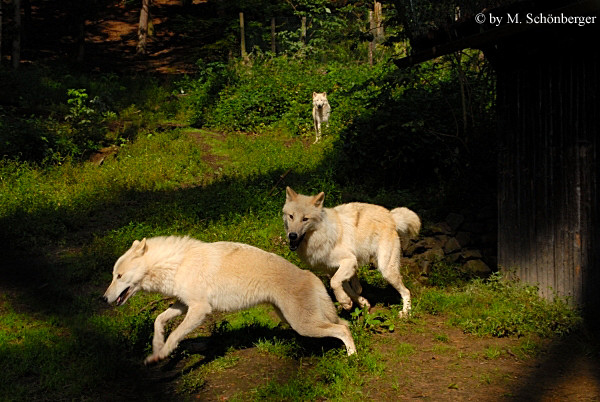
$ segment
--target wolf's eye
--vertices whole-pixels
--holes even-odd
[[[308,221],[310,219],[307,217],[303,217],[302,220],[304,222]]]
[[[123,274],[118,274],[117,277],[117,279],[121,279],[122,275]]]
[[[289,216],[290,220],[293,220],[294,217],[291,213]]]

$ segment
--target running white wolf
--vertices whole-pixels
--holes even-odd
[[[330,283],[336,298],[343,308],[349,310],[355,301],[362,307],[370,307],[368,301],[361,296],[362,288],[356,275],[357,267],[371,262],[377,266],[383,277],[400,293],[403,303],[401,317],[409,314],[411,307],[410,291],[404,286],[400,272],[401,247],[399,234],[417,235],[422,224],[416,213],[405,207],[390,210],[377,205],[354,202],[340,205],[334,208],[324,208],[324,192],[314,196],[300,195],[287,186],[286,193],[286,202],[283,208],[283,218],[290,249],[296,250],[303,261],[313,268],[323,270],[332,275]]]
[[[206,243],[187,237],[170,236],[145,239],[137,241],[115,263],[112,282],[104,294],[105,301],[122,305],[139,290],[156,292],[175,297],[179,300],[157,317],[154,324],[153,353],[145,359],[145,364],[155,363],[167,357],[185,336],[201,324],[208,314],[218,311],[235,311],[263,303],[272,303],[280,317],[301,335],[312,337],[332,337],[340,339],[345,345],[349,356],[356,352],[355,344],[346,322],[340,319],[323,283],[310,271],[302,270],[283,258],[276,255],[245,244],[226,242]],[[164,325],[171,319],[182,314],[186,315],[180,325],[164,341]]]
[[[315,143],[321,139],[321,123],[328,123],[329,118],[331,110],[331,108],[327,98],[327,92],[318,93],[313,91],[313,109],[312,113],[313,117],[314,125],[316,133],[316,138]]]

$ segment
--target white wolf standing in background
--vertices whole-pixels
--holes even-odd
[[[411,306],[410,293],[403,283],[400,271],[401,248],[399,234],[410,234],[416,237],[422,224],[416,213],[404,207],[391,210],[376,205],[356,202],[340,205],[334,208],[323,208],[324,192],[314,196],[301,195],[286,187],[286,202],[283,208],[283,218],[290,249],[296,250],[303,261],[315,269],[320,269],[333,274],[330,283],[336,298],[344,309],[350,310],[354,300],[362,307],[370,307],[368,301],[360,295],[362,288],[356,275],[357,268],[370,262],[377,266],[383,277],[400,293],[403,303],[401,317],[409,314]]]
[[[316,134],[316,138],[315,143],[319,141],[321,137],[321,123],[328,123],[329,118],[331,110],[327,97],[327,92],[318,93],[313,91],[313,110],[312,112]]]
[[[157,362],[167,357],[185,336],[201,324],[207,315],[216,311],[235,311],[263,303],[272,303],[279,316],[301,335],[313,337],[334,337],[343,341],[349,355],[356,352],[355,344],[346,322],[339,318],[335,307],[322,282],[310,271],[302,270],[283,258],[276,255],[245,244],[226,242],[206,243],[187,237],[172,236],[151,238],[133,242],[132,247],[118,259],[113,270],[113,280],[104,295],[105,301],[122,305],[140,289],[176,297],[178,301],[157,317],[154,324],[153,353],[144,360],[146,364]],[[186,315],[180,325],[164,341],[164,325],[170,320],[182,314]]]

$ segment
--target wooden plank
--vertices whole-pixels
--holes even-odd
[[[589,280],[596,282],[600,279],[598,253],[593,245],[598,242],[598,184],[597,138],[600,128],[596,118],[600,108],[598,99],[600,66],[595,55],[590,65],[588,56],[580,53],[578,57],[567,56],[552,63],[542,60],[507,71],[498,73],[498,105],[501,133],[499,159],[499,230],[498,234],[499,262],[503,270],[517,267],[515,272],[523,281],[539,285],[542,296],[552,298],[555,294],[572,297],[573,304],[580,305],[598,297]]]

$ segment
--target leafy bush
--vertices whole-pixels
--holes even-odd
[[[5,105],[0,107],[0,157],[46,164],[58,164],[70,159],[77,159],[87,156],[89,152],[109,143],[120,144],[136,137],[138,133],[148,127],[155,127],[159,121],[178,118],[179,104],[169,89],[150,77],[130,78],[120,78],[111,73],[94,76],[75,75],[60,68],[53,69],[36,66],[19,72],[0,70],[0,104]]]

